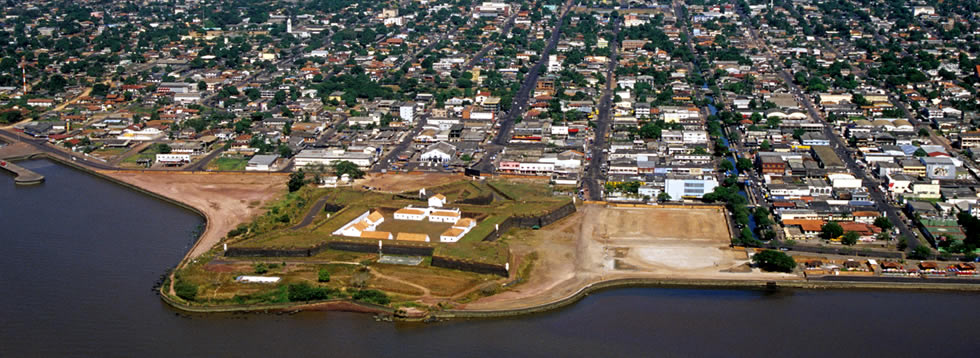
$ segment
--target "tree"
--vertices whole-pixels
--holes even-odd
[[[754,243],[755,239],[750,228],[746,226],[741,229],[739,237],[739,243],[743,245],[750,245]]]
[[[328,270],[324,268],[323,268],[318,271],[318,282],[329,282],[330,280],[330,275]]]
[[[768,151],[771,150],[771,145],[769,141],[768,140],[764,140],[760,145],[760,149],[764,151]]]
[[[301,168],[299,171],[294,172],[290,174],[289,179],[287,183],[287,187],[290,192],[294,192],[298,190],[303,187],[306,183],[305,178],[305,174]]]
[[[157,144],[157,149],[158,153],[163,154],[168,154],[172,152],[172,149],[168,144],[164,143],[161,143]]]
[[[923,137],[927,137],[929,136],[929,132],[928,129],[924,128],[920,128],[918,132],[918,136]]]
[[[356,179],[364,177],[364,172],[355,164],[349,161],[338,161],[333,164],[334,174],[339,175],[348,174],[352,178]]]
[[[890,230],[893,226],[893,225],[889,218],[885,216],[880,216],[874,220],[874,225],[880,228],[885,231]]]
[[[857,242],[860,236],[857,232],[851,231],[847,231],[842,237],[842,243],[845,245],[855,245]]]
[[[741,171],[746,171],[752,169],[753,165],[752,161],[750,159],[744,158],[738,158],[737,161],[736,167]]]
[[[898,242],[896,246],[896,247],[899,251],[903,251],[907,249],[908,245],[908,239],[905,237],[901,237]]]
[[[930,248],[923,245],[919,245],[908,255],[909,258],[922,260],[932,258],[932,251]]]
[[[728,172],[734,170],[734,166],[728,159],[722,161],[719,165],[719,169],[724,172]]]
[[[844,234],[842,227],[838,223],[834,222],[828,222],[821,227],[820,237],[826,240],[831,240],[831,239],[839,237]]]
[[[788,255],[782,252],[774,250],[765,250],[752,256],[752,262],[757,265],[765,271],[780,272],[791,272],[796,268],[796,263],[794,259]]]
[[[928,154],[924,149],[920,148],[918,148],[913,154],[914,156],[919,157],[924,157],[928,155]]]
[[[664,192],[660,192],[662,193],[658,194],[657,199],[660,202],[664,202],[672,200],[671,199],[671,197],[668,193]]]
[[[197,88],[198,90],[203,92],[203,91],[207,90],[207,83],[203,81],[199,81],[197,84]]]

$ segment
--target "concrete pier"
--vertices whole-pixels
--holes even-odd
[[[44,180],[44,176],[8,161],[0,159],[0,168],[4,169],[16,175],[14,179],[15,184],[24,185],[41,184]]]
[[[5,145],[0,148],[0,169],[13,173],[15,176],[14,180],[15,184],[24,185],[41,184],[44,180],[44,176],[16,164],[9,159],[24,158],[37,153],[33,148],[28,145],[21,143]]]

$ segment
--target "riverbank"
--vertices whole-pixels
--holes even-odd
[[[493,296],[479,298],[467,304],[431,312],[431,316],[436,318],[501,317],[529,314],[557,309],[570,305],[592,293],[607,289],[626,287],[665,287],[759,289],[861,289],[979,291],[980,285],[953,283],[943,283],[939,280],[910,279],[906,282],[842,281],[822,281],[806,280],[798,276],[779,276],[782,274],[734,272],[719,272],[711,267],[702,272],[670,271],[656,277],[648,273],[603,274],[591,277],[577,276],[564,280],[531,274],[528,280]],[[120,173],[91,170],[75,163],[67,163],[57,158],[49,159],[179,206],[199,214],[207,220],[207,229],[184,257],[197,257],[196,252],[204,252],[218,244],[223,235],[217,228],[215,216],[235,216],[236,210],[231,204],[249,206],[241,198],[217,205],[208,204],[216,200],[215,191],[222,191],[236,182],[203,184],[201,178],[230,177],[226,175],[217,176],[165,173]],[[394,314],[392,308],[345,300],[267,305],[233,306],[207,306],[187,305],[174,298],[168,284],[159,290],[165,302],[179,310],[191,312],[282,312],[328,310],[349,311],[382,314]],[[571,217],[548,227],[560,230],[576,223],[583,223],[582,217]],[[546,278],[548,286],[561,289],[545,293],[532,290],[536,280]],[[266,192],[269,197],[275,197],[275,186],[256,190]],[[191,205],[188,196],[209,198]],[[574,241],[567,244],[576,247],[584,244]],[[533,266],[548,267],[538,260]],[[241,222],[246,220],[245,215],[238,215]],[[575,232],[574,236],[585,237],[583,233]],[[555,249],[553,244],[540,249]],[[261,210],[261,204],[249,210]],[[43,154],[32,158],[49,158]],[[211,210],[211,216],[205,214],[205,210]],[[516,297],[513,292],[523,293]],[[596,249],[585,247],[586,251]]]

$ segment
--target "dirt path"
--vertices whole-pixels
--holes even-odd
[[[410,286],[414,288],[418,289],[423,292],[422,296],[418,299],[434,298],[431,294],[431,290],[426,287],[398,278],[382,274],[373,268],[369,266],[368,268],[371,273],[376,277],[406,285]]]

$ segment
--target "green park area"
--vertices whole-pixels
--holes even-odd
[[[160,143],[150,145],[145,149],[122,160],[121,166],[126,167],[138,167],[140,162],[147,161],[153,163],[156,158],[156,154],[163,154],[170,153],[171,149],[169,145]]]
[[[207,166],[207,170],[228,171],[244,171],[248,163],[248,159],[241,157],[218,157],[211,161]]]

